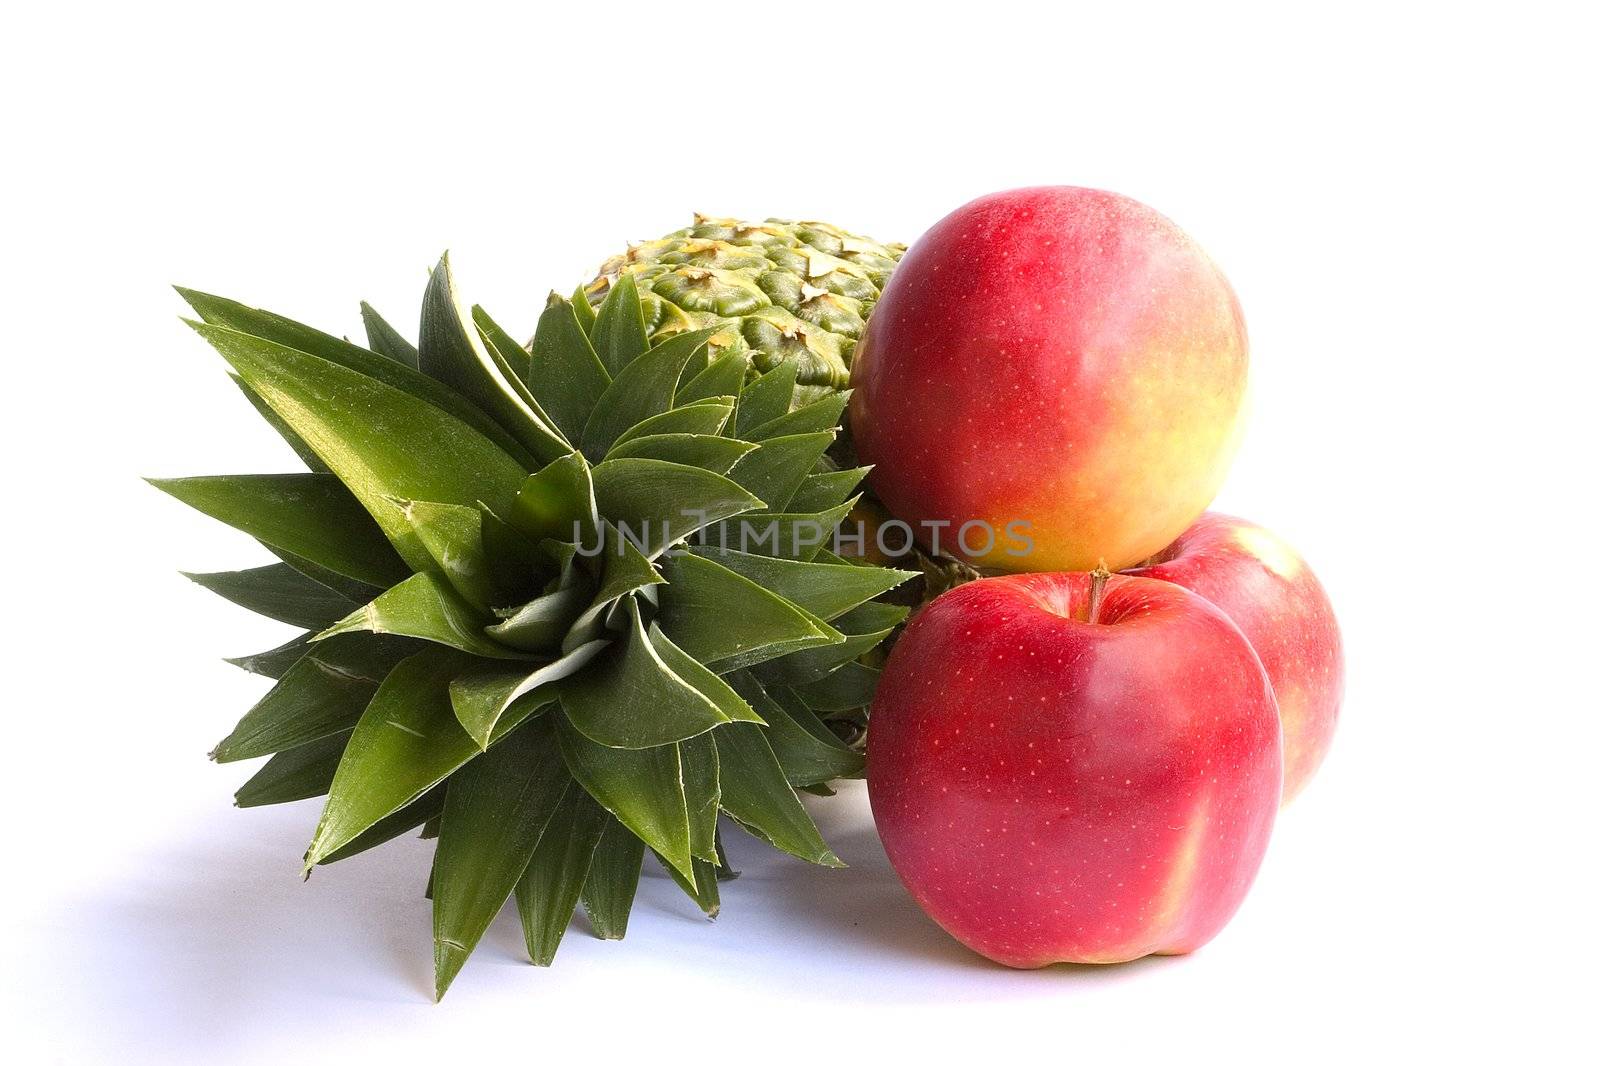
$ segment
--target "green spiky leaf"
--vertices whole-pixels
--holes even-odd
[[[678,745],[668,744],[642,749],[620,749],[597,744],[563,721],[558,731],[563,755],[574,778],[603,807],[688,876],[692,876],[690,828]]]
[[[317,635],[317,641],[343,633],[362,631],[410,637],[443,645],[483,657],[511,659],[526,658],[528,654],[497,642],[485,634],[487,619],[435,573],[418,573],[400,583]]]
[[[582,437],[582,451],[594,462],[603,458],[618,438],[645,419],[664,413],[671,408],[678,379],[691,358],[703,349],[713,329],[674,335],[633,360],[620,371],[596,403],[585,425]]]
[[[293,321],[227,299],[179,287],[178,291],[206,324],[253,337],[325,360],[404,392],[456,417],[532,468],[538,460],[494,421],[466,398],[410,366]]]
[[[756,446],[750,443],[719,436],[703,434],[671,433],[632,438],[613,447],[608,453],[609,458],[643,458],[697,467],[724,476],[743,457],[756,450]]]
[[[452,776],[439,829],[439,842],[433,867],[433,900],[436,994],[441,997],[525,872],[541,836],[571,783],[546,719],[529,725]]]
[[[382,532],[338,478],[331,474],[299,473],[207,476],[176,479],[150,479],[150,483],[192,507],[267,544],[288,551],[345,576],[385,587],[410,573],[383,536]]]
[[[357,604],[329,588],[313,581],[283,562],[242,571],[199,574],[185,573],[191,580],[230,601],[269,618],[305,629],[321,629],[349,613]]]
[[[811,818],[792,789],[760,727],[737,722],[714,732],[719,764],[722,809],[744,827],[780,849],[814,864],[839,867],[843,865],[821,838]]]
[[[879,567],[863,567],[840,563],[810,562],[782,559],[707,546],[696,546],[691,550],[697,555],[731,569],[764,588],[770,589],[797,605],[825,620],[831,620],[862,603],[895,587],[915,575],[911,572]]]
[[[833,441],[833,432],[824,432],[772,438],[762,442],[758,450],[741,461],[729,475],[733,480],[763,500],[767,511],[784,512],[799,487]]]
[[[730,397],[739,395],[749,371],[750,366],[748,357],[741,352],[731,351],[722,354],[711,360],[707,367],[681,386],[675,399],[679,405],[716,397]]]
[[[688,403],[643,420],[632,427],[617,439],[613,450],[641,437],[681,434],[702,435],[716,435],[722,433],[733,410],[733,401],[720,397]]]
[[[598,938],[621,941],[625,935],[640,876],[645,847],[643,841],[615,818],[608,818],[593,854],[580,897],[591,927]]]
[[[383,318],[372,306],[364,301],[359,306],[370,350],[414,370],[419,365],[419,353],[416,347]]]
[[[329,789],[349,735],[348,731],[331,734],[320,739],[276,753],[234,794],[235,804],[242,808],[285,803],[325,795]]]
[[[455,290],[447,253],[432,272],[423,303],[419,344],[419,370],[448,386],[486,413],[531,453],[547,461],[568,452],[570,446],[520,395],[484,345],[472,317]]]
[[[424,400],[349,369],[261,339],[212,326],[194,326],[269,405],[308,442],[375,519],[403,558],[416,570],[428,569],[431,557],[408,524],[388,506],[388,497],[476,506],[480,500],[496,511],[507,508],[526,475],[523,465],[470,426]],[[321,563],[310,552],[297,552]]]
[[[540,403],[570,443],[580,440],[584,427],[596,405],[611,383],[611,376],[596,354],[575,312],[575,304],[553,299],[541,315],[532,347],[527,381]]]
[[[742,431],[741,436],[748,440],[758,442],[778,437],[832,431],[837,425],[848,404],[850,392],[846,390],[830,395],[791,412],[760,424],[752,429]]]
[[[598,310],[591,335],[594,348],[602,364],[613,377],[619,374],[634,360],[645,353],[649,347],[642,308],[634,279],[631,275],[623,275],[612,288]]]
[[[560,700],[569,722],[589,740],[614,748],[642,749],[664,745],[696,736],[730,720],[717,703],[671,669],[645,631],[635,597],[622,600],[629,622],[614,651],[562,683]],[[638,713],[641,707],[651,708],[648,714]]]
[[[305,859],[308,868],[341,848],[382,819],[403,808],[479,753],[479,748],[455,720],[447,687],[462,665],[458,654],[444,649],[430,649],[404,660],[390,672],[357,722],[338,769],[328,799]]]
[[[211,753],[217,762],[238,761],[275,753],[353,728],[385,677],[404,654],[403,646],[363,642],[318,646],[299,658]]]
[[[757,663],[806,648],[843,642],[843,636],[812,614],[731,569],[700,555],[686,553],[663,560],[662,571],[668,583],[660,594],[659,624],[666,636],[695,659],[722,672]]]
[[[561,801],[547,823],[523,875],[515,887],[515,897],[529,957],[538,966],[550,965],[573,915],[606,824],[607,814],[581,787],[568,786]]]
[[[788,508],[801,513],[826,510],[846,501],[870,470],[867,466],[838,471],[820,471],[807,475],[788,503]]]
[[[739,396],[735,419],[738,435],[745,436],[755,428],[769,423],[788,413],[794,398],[798,361],[788,360],[743,389]]]

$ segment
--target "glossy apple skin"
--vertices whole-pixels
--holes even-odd
[[[1341,635],[1329,598],[1318,579],[1295,550],[1264,528],[1239,518],[1208,512],[1147,565],[1127,573],[1172,582],[1194,591],[1222,610],[1242,630],[1263,663],[1278,704],[1284,740],[1284,804],[1300,793],[1326,756],[1337,722],[1343,694],[1344,668]]]
[[[1271,690],[1259,661],[1238,629],[1212,605],[1177,585],[1139,578],[1111,576],[1096,625],[1083,620],[1091,582],[1087,574],[1035,574],[977,580],[943,594],[916,615],[892,651],[877,690],[868,731],[868,780],[873,813],[890,861],[915,899],[934,920],[967,946],[1000,963],[1027,969],[1058,962],[1105,963],[1193,951],[1211,939],[1234,914],[1258,870],[1278,808],[1282,774],[1278,718]]]
[[[1227,280],[1195,242],[1169,220],[1139,202],[1110,192],[1072,187],[1037,187],[985,196],[951,213],[914,244],[899,264],[872,314],[852,366],[851,434],[863,462],[874,465],[869,484],[895,516],[915,526],[926,544],[928,523],[949,522],[941,547],[976,564],[1014,572],[1131,567],[1166,546],[1210,504],[1227,470],[1237,443],[1247,386],[1248,344],[1241,309]],[[1000,534],[1015,520],[1031,523],[1032,548],[998,534],[992,548],[975,525],[963,550],[950,539],[966,522],[986,522]]]

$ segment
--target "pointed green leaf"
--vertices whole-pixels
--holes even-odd
[[[653,435],[631,439],[618,444],[607,453],[607,458],[646,458],[702,468],[724,475],[744,456],[755,450],[755,445],[725,437],[701,434],[674,434]]]
[[[691,854],[698,860],[716,863],[717,817],[720,802],[720,791],[717,747],[709,733],[682,742],[678,745],[689,825]]]
[[[384,587],[406,577],[409,572],[370,517],[335,475],[318,473],[231,475],[149,480],[151,484],[192,507],[267,544],[291,552],[341,574]]]
[[[509,370],[508,382],[527,398],[526,390],[531,367],[531,354],[493,319],[483,307],[475,304],[470,311],[472,321],[478,330],[480,337],[488,347],[503,371]],[[536,413],[545,414],[536,399],[531,405]]]
[[[831,431],[772,438],[762,442],[760,448],[740,461],[729,474],[730,478],[765,501],[768,511],[779,512],[787,510],[789,501],[834,439]]]
[[[219,297],[181,288],[177,290],[207,324],[296,350],[336,364],[421,399],[472,427],[530,469],[539,465],[535,457],[486,414],[461,395],[407,365],[296,322]]]
[[[497,642],[524,651],[549,651],[557,649],[577,618],[589,602],[591,593],[583,586],[573,586],[541,595],[518,608],[502,615],[502,621],[488,627],[486,631]]]
[[[591,336],[594,348],[603,366],[614,377],[649,348],[642,307],[633,276],[625,273],[615,283],[598,309]]]
[[[745,439],[758,442],[777,437],[831,431],[837,427],[849,401],[850,391],[838,392],[760,425],[741,434]]]
[[[859,467],[846,470],[817,472],[807,475],[787,505],[794,512],[806,512],[827,510],[850,498],[851,494],[870,470],[870,467]]]
[[[590,543],[598,524],[592,469],[580,453],[574,452],[554,461],[525,479],[517,493],[510,512],[510,522],[530,538]]]
[[[762,727],[736,722],[713,732],[718,752],[722,809],[746,828],[780,849],[815,864],[836,867],[844,865],[825,844],[811,819],[785,777],[784,772],[767,741]]]
[[[824,648],[804,650],[763,665],[759,672],[764,680],[785,685],[802,685],[818,681],[842,665],[863,655],[887,638],[909,611],[905,607],[869,601],[853,609],[834,621],[834,627],[847,636],[844,643]]]
[[[706,525],[762,506],[762,501],[725,477],[704,469],[650,459],[618,458],[599,463],[593,470],[595,496],[601,513],[627,535],[652,559],[673,543]]]
[[[674,434],[715,435],[722,433],[733,409],[732,401],[721,398],[693,402],[670,410],[641,421],[622,434],[613,446],[613,451],[639,438]]]
[[[230,378],[257,412],[278,434],[290,447],[307,467],[312,472],[327,472],[328,468],[299,435],[237,375],[229,374]]]
[[[349,734],[347,730],[274,754],[235,794],[235,805],[244,808],[284,803],[325,795],[329,788]]]
[[[743,437],[751,430],[777,419],[788,413],[793,402],[798,368],[798,360],[786,360],[745,387],[739,396],[735,417],[736,435]]]
[[[184,576],[235,604],[278,621],[304,629],[321,629],[349,613],[357,605],[329,588],[311,580],[285,564],[279,563],[241,571],[198,574],[185,572]]]
[[[431,789],[407,805],[375,822],[348,842],[325,855],[314,864],[324,866],[361,854],[420,827],[425,827],[442,813],[446,789],[441,785]],[[313,864],[308,861],[307,872]]]
[[[794,690],[811,709],[825,716],[868,706],[872,703],[880,671],[851,661],[830,673],[821,680],[804,685],[794,686]]]
[[[606,822],[606,812],[581,788],[568,786],[556,810],[547,823],[525,871],[516,886],[515,895],[528,952],[535,965],[550,966],[578,902]]]
[[[417,348],[384,319],[372,306],[363,300],[359,306],[370,350],[409,368],[416,369],[419,363],[419,353]]]
[[[673,335],[634,360],[619,372],[594,407],[583,429],[582,450],[594,461],[599,461],[622,435],[642,421],[671,410],[677,382],[690,358],[703,348],[714,331],[709,329]]]
[[[695,736],[730,720],[713,701],[672,670],[657,653],[643,627],[636,597],[627,597],[623,602],[629,618],[629,630],[611,650],[562,684],[560,700],[569,722],[589,739],[609,747],[635,749],[655,747]]]
[[[692,552],[729,568],[825,620],[836,618],[857,605],[897,586],[915,575],[911,572],[882,567],[787,560],[707,546],[695,546]]]
[[[483,343],[468,310],[455,289],[446,252],[432,272],[423,303],[419,344],[419,369],[468,399],[488,414],[531,453],[547,461],[566,453],[570,447],[517,393],[512,383],[506,380]]]
[[[663,560],[662,572],[668,583],[660,592],[660,612],[657,618],[663,632],[678,646],[695,659],[724,672],[809,647],[842,642],[843,637],[820,619],[728,568],[694,554],[682,553]]]
[[[561,722],[558,729],[563,755],[575,779],[600,804],[650,846],[668,858],[682,872],[692,877],[690,830],[678,746],[670,744],[646,749],[623,749],[604,746],[591,741],[566,722]]]
[[[743,721],[761,724],[762,719],[743,698],[726,682],[672,642],[653,620],[648,629],[649,641],[657,656],[676,676],[694,688],[713,705],[728,721]]]
[[[729,519],[706,531],[702,538],[705,544],[761,555],[805,561],[813,559],[821,548],[832,541],[835,530],[847,516],[855,501],[849,500],[828,511],[810,514],[779,513],[758,513]]]
[[[581,893],[581,900],[594,933],[599,939],[620,940],[624,938],[639,880],[645,847],[642,841],[613,817],[607,816],[605,826],[593,856]]]
[[[741,352],[725,352],[712,359],[707,367],[679,388],[675,402],[680,405],[714,397],[737,397],[742,390],[749,370],[749,357]]]
[[[482,750],[516,724],[554,702],[557,696],[551,684],[578,671],[606,646],[602,641],[577,648],[557,659],[530,670],[528,665],[480,664],[470,668],[451,681],[449,690],[453,709],[459,722]]]
[[[312,650],[292,665],[274,687],[241,719],[227,738],[220,742],[210,756],[218,762],[241,761],[281,751],[354,727],[387,673],[404,654],[404,646],[360,642],[330,645]]]
[[[798,787],[825,783],[838,778],[860,776],[864,769],[864,757],[837,738],[797,696],[783,687],[764,687],[746,672],[738,672],[732,679],[740,694],[762,713],[767,722],[766,738],[790,784]]]
[[[528,384],[544,409],[569,441],[578,442],[591,413],[611,382],[611,377],[596,354],[574,311],[576,305],[553,299],[540,317],[532,347]]]
[[[441,997],[522,877],[542,834],[571,783],[548,722],[540,721],[520,731],[451,777],[439,831],[432,883],[436,994]]]
[[[243,656],[226,658],[225,661],[250,673],[275,679],[283,677],[287,671],[310,650],[312,633],[303,633],[277,647],[266,651]],[[335,639],[359,639],[356,635]]]
[[[505,520],[480,505],[480,520],[485,553],[489,562],[495,604],[515,603],[537,593],[547,579],[550,561],[540,542],[528,537]]]
[[[433,561],[432,569],[444,578],[455,591],[478,611],[487,611],[494,597],[491,574],[483,540],[482,511],[477,507],[390,498],[389,504],[396,509],[415,534]]]
[[[599,585],[589,606],[574,620],[561,648],[566,651],[593,640],[611,636],[604,631],[605,621],[619,599],[628,593],[663,583],[664,579],[636,545],[608,524],[603,527],[600,555],[602,569]]]
[[[709,918],[715,919],[720,911],[720,895],[718,869],[711,863],[696,857],[693,864],[694,874],[693,880],[686,878],[656,853],[657,859],[675,883],[703,912]]]
[[[271,545],[263,545],[281,561],[310,580],[327,588],[354,604],[369,602],[383,591],[382,587],[346,577],[295,554]]]
[[[195,326],[250,384],[317,452],[374,517],[399,552],[416,571],[430,568],[431,558],[411,527],[384,504],[386,497],[476,506],[480,500],[496,512],[508,507],[526,475],[522,465],[477,431],[427,402],[348,369],[269,342],[209,326]],[[299,552],[320,563],[324,561],[308,552]]]
[[[586,336],[592,334],[596,321],[596,313],[588,298],[586,288],[580,285],[568,299],[574,316]],[[551,298],[552,302],[561,298],[552,293]]]
[[[461,656],[443,649],[430,649],[404,660],[390,672],[356,725],[338,769],[326,805],[305,859],[308,868],[340,849],[383,818],[403,808],[475,756],[480,750],[459,724],[452,710],[448,689],[449,680],[462,670]]]
[[[395,586],[315,637],[318,641],[337,634],[359,631],[406,636],[443,645],[488,658],[516,659],[525,658],[526,654],[500,644],[484,634],[487,619],[450,587],[443,579],[432,573],[419,573]]]

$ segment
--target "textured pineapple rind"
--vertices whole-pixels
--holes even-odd
[[[870,312],[906,246],[876,242],[823,222],[771,219],[758,223],[697,215],[692,226],[634,246],[604,262],[585,292],[591,304],[597,305],[623,273],[635,276],[652,340],[683,330],[718,328],[710,343],[714,355],[732,351],[750,354],[753,374],[765,373],[789,358],[799,360],[797,379],[806,394],[846,388],[853,354]]]

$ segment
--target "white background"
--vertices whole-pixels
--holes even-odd
[[[1352,1056],[1595,1062],[1595,530],[1597,241],[1594,33],[1575,6],[1148,8],[1110,16],[1108,5],[691,3],[639,5],[36,4],[8,11],[0,32],[4,490],[3,915],[0,1042],[21,1062],[174,1063],[609,1061],[614,1054],[682,1060],[1222,1061],[1348,1061]],[[143,485],[136,476],[289,469],[293,458],[250,413],[212,354],[179,323],[173,281],[235,296],[340,332],[357,331],[359,298],[409,323],[430,263],[448,246],[464,289],[520,334],[530,332],[547,288],[571,289],[610,251],[687,223],[690,213],[823,218],[886,239],[908,239],[975,194],[1036,182],[1106,186],[1152,203],[1193,233],[1230,274],[1251,322],[1256,392],[1252,430],[1218,506],[1262,522],[1302,548],[1331,591],[1346,633],[1350,684],[1340,736],[1319,779],[1282,818],[1254,892],[1228,930],[1197,955],[1110,968],[1011,973],[971,956],[920,915],[887,868],[859,788],[816,810],[849,870],[819,871],[745,845],[719,922],[701,922],[662,877],[647,878],[625,943],[597,943],[575,927],[551,971],[522,963],[514,916],[503,915],[441,1006],[431,1004],[425,845],[411,840],[296,880],[316,803],[239,812],[229,795],[251,770],[203,758],[264,684],[218,661],[287,636],[176,575],[264,562],[243,539]]]

